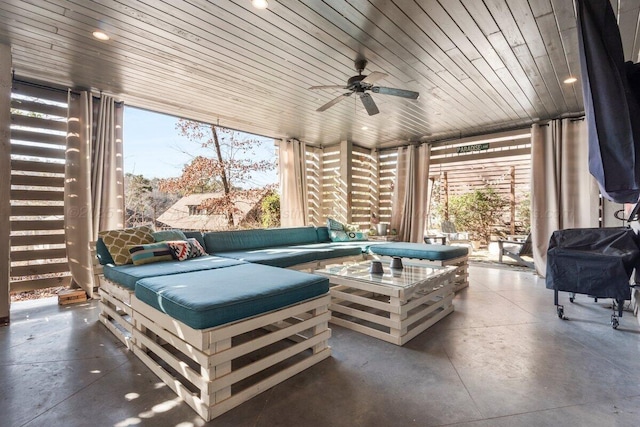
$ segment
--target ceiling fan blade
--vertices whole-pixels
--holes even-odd
[[[315,111],[320,112],[321,112],[326,110],[336,104],[343,100],[344,98],[348,97],[353,93],[351,92],[347,92],[337,97],[320,107]]]
[[[361,100],[369,116],[371,116],[379,113],[379,111],[373,99],[370,94],[366,93],[364,93],[360,95]]]
[[[319,86],[314,86],[307,88],[311,90],[326,89],[348,89],[343,85],[323,85]]]
[[[368,84],[370,85],[384,78],[388,77],[388,75],[384,73],[376,71],[372,72],[366,77],[361,81],[361,83]]]
[[[417,92],[406,90],[394,88],[382,87],[372,87],[371,90],[372,92],[387,95],[392,95],[407,98],[414,99],[418,99],[419,93]]]

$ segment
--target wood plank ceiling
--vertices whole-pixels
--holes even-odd
[[[568,0],[269,0],[268,10],[253,9],[249,0],[94,0],[3,0],[0,4],[0,42],[11,45],[15,77],[43,81],[67,87],[92,89],[115,95],[130,105],[204,121],[267,136],[297,138],[313,144],[330,144],[346,139],[366,147],[397,145],[410,141],[428,141],[520,127],[542,119],[581,114],[583,109],[580,85],[562,84],[569,75],[579,77],[574,1]],[[418,101],[372,93],[381,113],[369,117],[356,95],[321,113],[314,110],[346,91],[342,90],[309,91],[312,85],[342,85],[354,74],[354,59],[360,55],[369,61],[365,74],[376,70],[388,74],[378,85],[419,91]],[[627,59],[637,61],[640,47],[639,20],[640,0],[611,0],[619,19]],[[91,33],[100,28],[112,38],[105,42],[94,39]]]

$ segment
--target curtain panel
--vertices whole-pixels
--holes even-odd
[[[532,126],[531,140],[532,144],[531,215],[531,224],[534,261],[537,273],[542,277],[546,277],[546,255],[551,234],[557,229],[598,227],[599,199],[598,184],[589,172],[588,153],[587,126],[583,119],[551,120],[548,124],[536,124]]]
[[[281,227],[303,226],[308,225],[308,206],[307,193],[306,170],[305,164],[306,150],[305,144],[297,140],[282,140],[279,144],[279,158],[281,201]]]
[[[68,122],[67,145],[65,157],[65,236],[68,260],[73,283],[86,291],[91,298],[93,291],[93,282],[92,261],[89,243],[97,239],[98,231],[124,227],[124,182],[122,144],[123,103],[119,103],[108,96],[94,97],[88,92],[74,93],[70,91],[68,97]]]
[[[419,146],[398,147],[396,179],[394,185],[392,200],[391,229],[397,230],[400,241],[420,243],[424,241],[428,199],[428,177],[429,169],[430,147],[427,143]]]

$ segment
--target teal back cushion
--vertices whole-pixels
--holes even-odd
[[[321,243],[327,242],[331,241],[328,228],[324,226],[321,226],[316,228],[318,242]]]
[[[155,242],[160,242],[172,240],[186,240],[187,238],[184,232],[180,230],[164,230],[160,231],[152,232]]]
[[[193,238],[195,238],[202,247],[204,250],[205,246],[205,242],[204,240],[203,233],[200,231],[184,231],[184,235],[186,236],[186,239]]]
[[[228,251],[234,251],[302,244],[316,243],[318,239],[315,227],[292,227],[288,228],[260,229],[212,232],[204,233],[205,247],[207,253],[213,254]]]
[[[107,248],[102,238],[99,237],[96,243],[96,253],[98,260],[101,265],[115,264],[112,257]]]

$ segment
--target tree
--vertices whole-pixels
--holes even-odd
[[[210,149],[212,153],[211,157],[200,156],[196,157],[184,167],[181,177],[163,180],[160,185],[160,190],[185,196],[190,194],[215,191],[220,192],[222,196],[205,199],[198,207],[214,215],[224,215],[230,228],[234,226],[234,214],[239,211],[234,204],[241,199],[250,200],[263,193],[269,189],[255,189],[247,188],[251,183],[253,173],[273,170],[276,166],[275,158],[271,160],[255,160],[256,150],[262,143],[258,138],[244,137],[238,132],[213,125],[188,120],[180,119],[176,126],[181,135],[205,148]]]
[[[127,225],[131,226],[146,222],[145,219],[145,211],[148,204],[148,199],[149,195],[152,191],[151,181],[141,175],[136,175],[129,173],[125,173],[125,206],[126,216],[125,220]]]
[[[127,226],[134,226],[151,222],[155,223],[156,219],[178,200],[179,196],[169,194],[162,191],[158,188],[160,180],[156,178],[150,180],[141,175],[135,175],[128,172],[125,176],[125,198],[126,222]]]
[[[509,201],[498,193],[491,187],[486,187],[478,188],[471,192],[459,195],[453,196],[449,198],[449,210],[450,216],[454,218],[454,222],[457,230],[470,232],[473,237],[479,239],[483,244],[488,244],[492,231],[493,226],[500,222],[507,206],[509,205]]]

